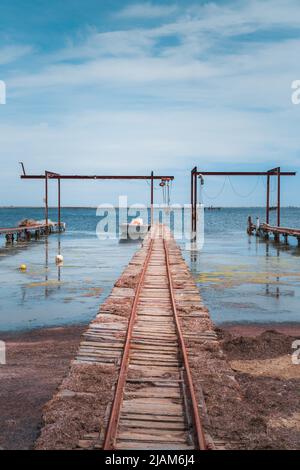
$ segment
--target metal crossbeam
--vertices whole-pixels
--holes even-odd
[[[275,175],[278,179],[277,190],[277,224],[280,228],[281,198],[281,176],[295,176],[297,172],[283,172],[280,167],[277,167],[264,172],[248,171],[249,172],[241,171],[199,171],[195,166],[191,172],[191,217],[192,221],[191,224],[193,236],[193,239],[196,239],[197,225],[197,177],[210,176],[267,176],[267,190],[266,213],[266,223],[269,224],[270,202],[270,177]]]
[[[45,180],[45,214],[46,224],[48,221],[48,180],[53,179],[58,181],[58,223],[60,228],[61,222],[61,180],[151,180],[151,217],[151,225],[153,224],[154,192],[154,180],[169,181],[173,181],[175,176],[163,175],[154,175],[153,170],[150,175],[82,175],[78,174],[72,175],[66,174],[66,175],[46,170],[44,174],[26,174],[25,168],[23,162],[20,162],[23,174],[19,175],[21,179],[36,180]]]

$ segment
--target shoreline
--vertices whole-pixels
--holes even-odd
[[[274,322],[266,323],[253,322],[253,323],[246,322],[237,323],[239,322],[217,323],[217,324],[213,322],[217,330],[227,331],[233,335],[252,336],[256,336],[266,331],[270,330],[289,335],[300,335],[300,321],[298,322],[282,322],[278,323]],[[21,336],[24,336],[44,331],[49,331],[59,329],[83,328],[88,327],[90,321],[86,322],[81,322],[57,324],[52,325],[36,326],[29,328],[25,328],[6,330],[0,330],[0,339],[5,341],[5,337],[10,338]]]
[[[222,330],[227,332],[234,336],[241,336],[252,337],[257,336],[265,332],[270,330],[278,332],[288,336],[298,336],[300,339],[300,323],[290,322],[286,322],[282,323],[225,323],[216,325],[217,330]]]

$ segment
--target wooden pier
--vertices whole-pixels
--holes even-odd
[[[170,276],[170,266],[165,227],[160,226],[155,228],[163,233],[155,235],[150,241],[147,255],[137,289],[132,308],[116,391],[108,423],[103,450],[145,448],[152,449],[163,443],[171,449],[207,449],[198,409],[195,403],[195,394],[188,361],[186,355],[186,348],[178,318],[177,308],[174,304],[173,282]]]
[[[288,244],[288,237],[292,237],[296,238],[299,246],[300,246],[300,229],[289,228],[285,227],[272,226],[268,224],[264,223],[258,225],[253,224],[251,218],[248,219],[247,233],[250,235],[254,235],[268,239],[270,235],[273,235],[275,241],[279,242],[281,237],[283,237],[284,243]]]
[[[225,448],[225,443],[218,435],[224,436],[224,428],[218,434],[214,430],[204,398],[205,392],[209,394],[209,400],[219,402],[219,396],[230,397],[230,402],[240,404],[240,393],[232,371],[222,353],[214,326],[202,301],[197,287],[178,246],[168,230],[164,226],[154,225],[142,245],[134,256],[84,335],[79,350],[68,375],[51,401],[45,407],[44,418],[45,424],[36,445],[36,449],[150,449],[196,449],[200,450]],[[216,403],[212,409],[216,411]]]
[[[12,243],[15,241],[28,241],[32,239],[32,238],[37,239],[52,233],[59,233],[65,231],[65,224],[63,223],[57,224],[59,223],[53,223],[49,224],[41,224],[26,226],[22,226],[10,228],[0,228],[0,235],[5,236],[7,243]]]

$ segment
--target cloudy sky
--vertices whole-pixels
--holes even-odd
[[[0,205],[42,204],[42,182],[19,181],[18,161],[24,161],[27,172],[40,173],[47,169],[63,173],[112,174],[148,174],[152,169],[157,173],[174,174],[173,202],[186,203],[189,197],[189,171],[195,165],[204,170],[264,170],[280,165],[284,169],[300,169],[300,106],[293,105],[291,99],[291,82],[300,78],[300,6],[298,0],[222,1],[171,1],[167,0],[132,2],[124,0],[0,0],[0,78],[7,84],[7,105],[0,105]],[[148,194],[147,183],[106,183],[93,181],[63,184],[63,200],[65,204],[82,205],[116,201],[119,194],[128,194],[131,202],[146,202]],[[225,181],[221,178],[208,178],[205,185],[205,202],[210,205],[264,205],[264,180],[237,178]],[[283,204],[300,205],[299,176],[283,181]],[[55,203],[55,194],[53,186],[50,200]],[[162,195],[156,190],[159,203]]]

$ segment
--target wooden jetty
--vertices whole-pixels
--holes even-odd
[[[57,233],[65,231],[66,227],[64,223],[49,223],[47,224],[40,224],[24,226],[5,228],[0,228],[0,235],[5,236],[7,242],[12,243],[15,241],[27,240],[31,240],[32,238],[39,239],[40,237],[48,235],[52,233]]]
[[[196,449],[200,450],[225,448],[224,441],[214,431],[204,398],[205,390],[209,391],[209,400],[230,395],[230,402],[240,404],[240,392],[232,371],[222,353],[214,326],[202,301],[197,287],[178,246],[166,227],[154,224],[141,247],[134,256],[83,336],[76,358],[72,363],[69,374],[51,401],[46,405],[44,413],[44,426],[36,445],[36,449],[116,449],[120,450],[139,449]],[[224,437],[224,428],[220,435]]]
[[[109,418],[103,450],[122,449],[155,448],[158,442],[172,449],[206,449],[206,443],[197,406],[186,349],[175,303],[166,236],[163,232],[157,235],[154,232],[154,238],[150,239],[148,251],[133,302],[115,395]],[[160,226],[157,230],[162,232],[166,229]],[[190,400],[190,409],[187,405]]]
[[[287,227],[272,226],[268,224],[264,223],[257,225],[252,222],[251,217],[248,218],[247,232],[250,236],[254,234],[263,238],[268,239],[270,235],[273,235],[275,241],[279,242],[282,235],[285,243],[288,243],[288,237],[292,237],[296,238],[299,246],[300,246],[300,229],[289,228]]]

